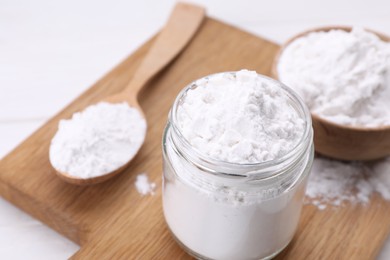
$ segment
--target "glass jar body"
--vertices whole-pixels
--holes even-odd
[[[168,122],[163,139],[163,208],[166,221],[175,238],[187,252],[198,258],[207,259],[267,259],[274,256],[286,247],[293,237],[297,227],[303,202],[307,177],[311,168],[314,152],[312,141],[298,159],[294,161],[294,166],[275,177],[253,180],[232,179],[218,173],[212,173],[189,160],[180,151],[179,143],[175,142],[175,138],[178,138]]]

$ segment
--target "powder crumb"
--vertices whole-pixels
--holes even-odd
[[[322,204],[319,204],[318,207],[319,210],[323,210],[326,209],[326,205]]]
[[[308,181],[306,193],[306,204],[311,204],[317,207],[318,209],[323,210],[329,205],[335,207],[341,207],[347,204],[365,204],[369,203],[371,198],[374,193],[378,193],[386,200],[390,200],[390,157],[374,163],[352,162],[349,163],[317,157],[314,161],[312,171]]]
[[[137,190],[141,195],[145,195],[149,194],[153,195],[155,194],[154,191],[156,187],[156,184],[152,182],[149,182],[148,176],[144,173],[143,174],[139,174],[136,179],[135,184]]]

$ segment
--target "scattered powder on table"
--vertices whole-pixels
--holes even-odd
[[[283,156],[296,146],[304,132],[305,122],[302,117],[293,106],[286,90],[277,86],[275,82],[270,79],[260,77],[255,71],[242,70],[235,73],[223,73],[210,76],[199,80],[194,83],[193,88],[188,90],[177,112],[178,124],[183,135],[194,148],[217,160],[234,163],[255,163],[267,161]]]
[[[313,113],[334,122],[341,124],[357,126],[372,127],[390,124],[390,43],[382,41],[379,37],[372,33],[359,28],[355,28],[350,32],[339,30],[332,30],[328,32],[314,32],[296,39],[287,46],[280,57],[277,69],[281,81],[298,92]]]
[[[144,173],[143,174],[139,174],[136,179],[135,184],[137,190],[141,195],[145,195],[149,194],[154,195],[154,191],[156,187],[156,184],[152,182],[153,183],[149,182],[148,176]]]
[[[58,130],[51,142],[49,155],[51,164],[57,171],[81,178],[88,178],[100,176],[119,168],[128,162],[137,152],[143,143],[146,132],[146,122],[137,109],[131,107],[126,103],[111,104],[109,103],[101,102],[95,105],[91,105],[81,112],[74,113],[71,119],[67,120],[60,120]]]
[[[314,205],[321,209],[325,209],[328,205],[336,207],[345,205],[346,203],[355,204],[364,204],[368,203],[373,195],[377,193],[385,199],[390,201],[390,157],[374,163],[352,162],[348,163],[322,158],[316,158],[314,161],[312,171],[309,177],[306,193],[306,202]]]

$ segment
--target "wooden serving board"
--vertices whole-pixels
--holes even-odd
[[[161,138],[169,109],[179,91],[190,82],[205,75],[223,71],[231,71],[247,68],[266,75],[270,73],[272,59],[279,47],[275,44],[209,18],[202,25],[201,29],[183,53],[148,86],[140,99],[141,105],[144,109],[149,125],[146,142],[132,164],[121,174],[107,182],[90,187],[78,187],[63,182],[56,176],[48,160],[49,143],[56,130],[59,119],[68,118],[75,112],[109,95],[120,91],[130,79],[137,66],[151,45],[153,38],[37,131],[0,162],[0,195],[80,245],[81,249],[72,257],[76,259],[186,259],[190,258],[178,245],[169,233],[162,214],[161,191],[162,162],[161,149]],[[320,211],[313,206],[304,206],[299,228],[293,242],[276,258],[281,259],[371,259],[376,256],[390,230],[390,206],[377,197],[367,206],[351,206],[335,210],[331,209]],[[155,196],[140,196],[133,185],[137,174],[147,172],[151,179],[158,187]]]

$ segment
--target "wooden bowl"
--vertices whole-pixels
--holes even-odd
[[[314,132],[314,141],[315,149],[318,153],[332,158],[344,160],[372,160],[381,158],[390,155],[390,126],[372,127],[364,127],[350,126],[334,123],[315,114],[311,113]],[[340,26],[333,26],[331,27],[323,27],[310,30],[301,33],[293,37],[283,44],[274,59],[272,69],[272,75],[275,79],[279,79],[277,68],[278,62],[281,55],[285,48],[293,41],[298,38],[306,35],[312,32],[325,31],[329,31],[333,29],[339,29],[347,31],[351,31],[352,27]],[[390,37],[370,30],[367,30],[377,35],[384,41],[390,42]]]

